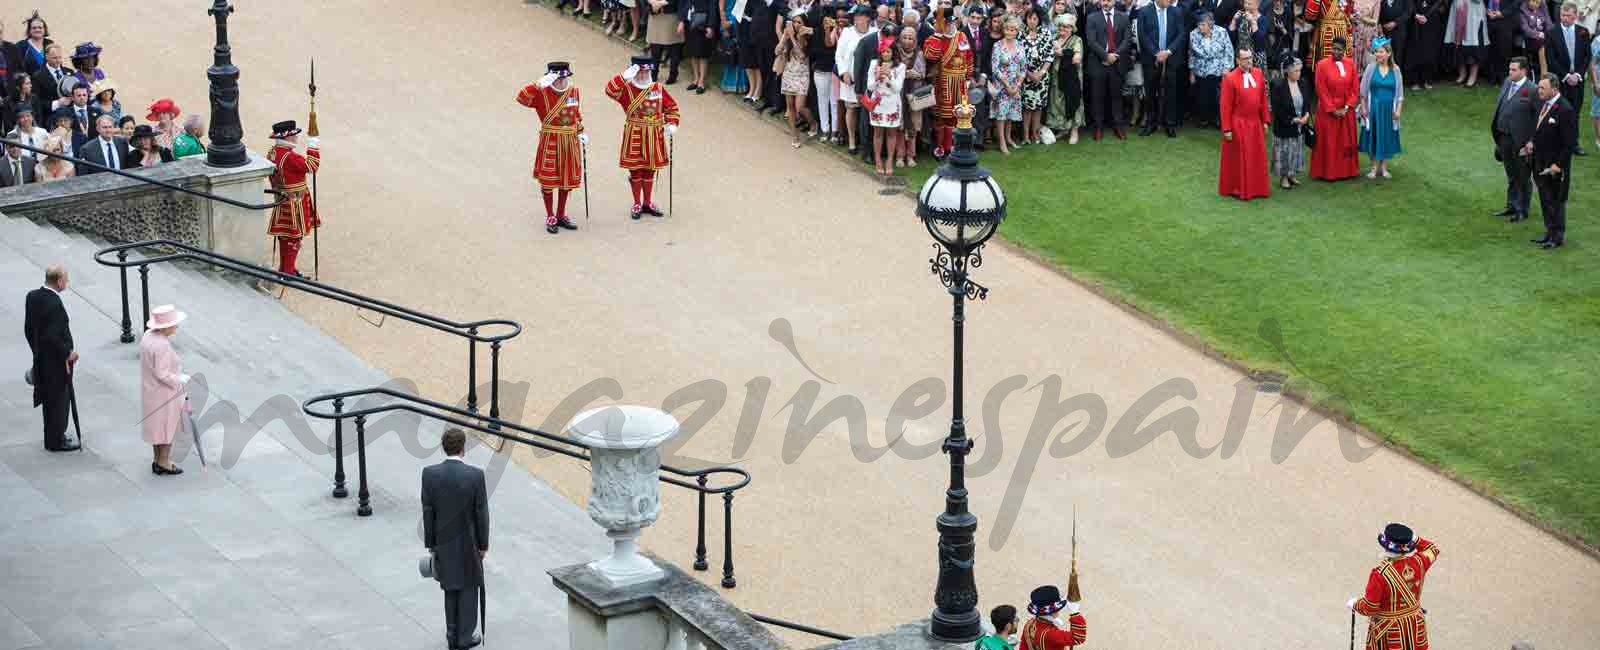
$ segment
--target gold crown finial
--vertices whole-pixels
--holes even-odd
[[[956,106],[954,111],[957,118],[957,128],[962,129],[968,129],[973,128],[972,122],[977,110],[971,105],[970,100],[966,92],[963,90],[960,100],[960,104]]]

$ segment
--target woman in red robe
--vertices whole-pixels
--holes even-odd
[[[1333,181],[1356,177],[1360,173],[1358,151],[1357,108],[1360,103],[1359,91],[1360,85],[1354,61],[1345,56],[1345,39],[1336,37],[1332,42],[1331,56],[1318,62],[1315,71],[1316,98],[1318,103],[1315,125],[1317,133],[1310,168],[1312,178]]]
[[[1219,195],[1232,196],[1243,200],[1271,196],[1265,138],[1265,126],[1271,123],[1264,75],[1252,65],[1253,53],[1247,48],[1241,48],[1237,54],[1237,68],[1225,75],[1221,83],[1221,126],[1223,133],[1218,188]]]

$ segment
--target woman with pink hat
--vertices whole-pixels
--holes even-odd
[[[180,475],[184,471],[169,460],[172,441],[181,430],[188,405],[184,389],[190,377],[182,372],[181,362],[171,345],[170,338],[187,315],[171,305],[163,305],[153,309],[140,345],[141,390],[143,415],[142,424],[144,439],[153,446],[152,472],[157,475]]]

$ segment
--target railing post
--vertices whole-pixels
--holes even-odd
[[[342,414],[343,398],[337,398],[333,400],[335,429],[334,434],[334,450],[335,462],[334,485],[332,492],[334,498],[346,498],[348,494],[342,452]]]
[[[502,341],[496,340],[491,342],[491,379],[490,416],[493,421],[489,424],[489,428],[497,430],[501,427],[498,422],[500,415],[498,399],[499,377],[499,358]]]
[[[469,390],[467,398],[467,410],[472,413],[477,413],[476,351],[476,341],[477,328],[469,328],[468,333],[471,338],[469,338]]]
[[[148,264],[140,264],[139,269],[142,301],[143,305],[143,319],[140,323],[148,323],[150,310],[149,291],[148,276],[149,272],[148,268]]]
[[[129,308],[127,266],[119,266],[121,297],[121,322],[122,330],[120,340],[124,344],[134,342],[135,338],[132,332],[132,326]],[[119,250],[117,254],[119,263],[125,263],[127,259],[127,250]]]
[[[733,504],[734,492],[730,491],[723,493],[725,516],[725,526],[724,531],[725,535],[723,576],[721,582],[722,587],[731,589],[737,587],[737,582],[734,576],[732,530]]]
[[[703,475],[696,478],[700,489],[697,492],[698,508],[697,531],[697,542],[693,567],[696,571],[703,571],[708,569],[707,557],[707,550],[705,542],[706,532],[706,495],[707,477]]]
[[[371,516],[373,511],[370,504],[370,494],[368,484],[366,461],[365,415],[358,415],[355,422],[358,441],[358,464],[359,482],[357,515],[363,517]]]

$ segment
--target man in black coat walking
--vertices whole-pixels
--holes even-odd
[[[421,478],[421,499],[423,511],[424,542],[433,557],[433,573],[445,594],[446,636],[448,647],[454,650],[472,648],[482,643],[481,635],[475,633],[480,595],[483,584],[483,561],[489,546],[489,520],[487,488],[483,471],[464,462],[462,458],[466,437],[462,430],[453,428],[443,432],[441,443],[447,459],[424,469]]]
[[[1578,121],[1573,110],[1560,95],[1559,80],[1554,74],[1544,73],[1539,85],[1539,95],[1543,101],[1530,145],[1532,150],[1534,181],[1537,187],[1546,230],[1545,237],[1532,241],[1547,250],[1563,247],[1566,224],[1566,205],[1569,195],[1573,146]]]
[[[68,275],[61,266],[51,266],[46,270],[44,286],[27,293],[25,305],[25,337],[32,351],[31,375],[34,386],[33,405],[43,407],[44,447],[50,451],[72,451],[79,448],[79,442],[67,440],[66,433],[69,415],[70,375],[79,357],[74,348],[68,316],[60,295],[68,286]]]

